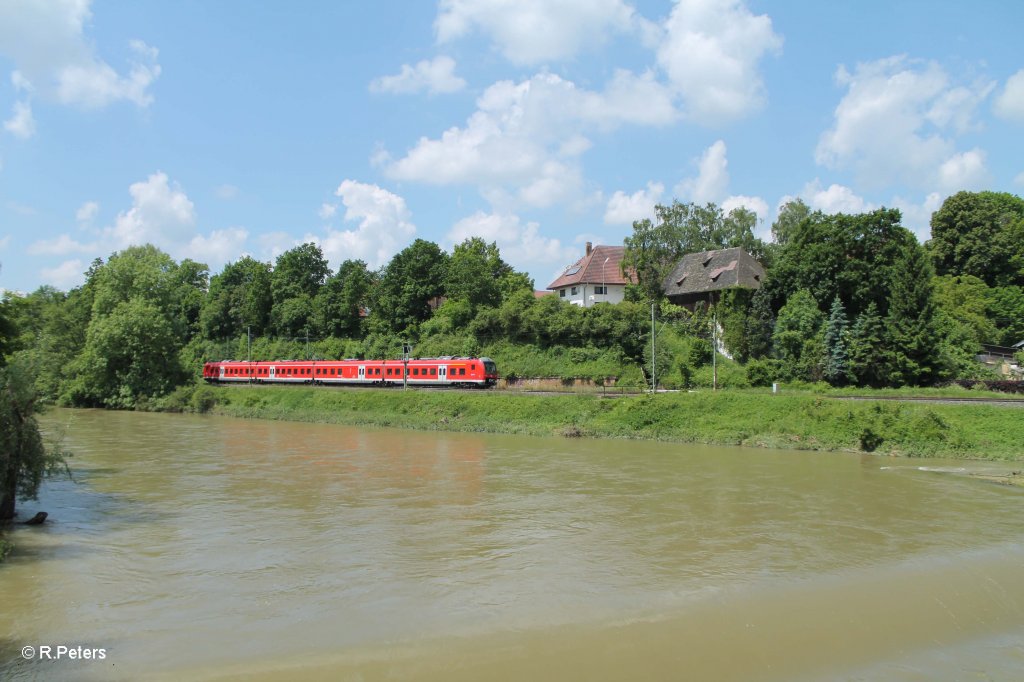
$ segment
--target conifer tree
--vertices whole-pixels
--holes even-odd
[[[849,376],[849,367],[847,347],[847,329],[848,323],[844,307],[840,298],[836,296],[833,301],[828,322],[826,326],[824,342],[826,355],[824,359],[823,373],[826,380],[834,386],[845,384]]]
[[[858,316],[850,331],[848,360],[850,373],[857,385],[879,387],[885,385],[885,350],[883,344],[884,327],[876,305],[872,301],[863,313]]]
[[[935,304],[934,299],[933,269],[924,248],[914,243],[904,248],[900,258],[893,265],[886,320],[887,380],[890,385],[920,385],[932,383],[936,378],[939,355],[939,340],[934,321]]]

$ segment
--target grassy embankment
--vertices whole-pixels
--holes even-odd
[[[403,391],[398,389],[339,389],[304,387],[199,387],[180,390],[164,407],[242,417],[439,430],[635,439],[834,451],[867,451],[879,454],[974,459],[1024,460],[1024,408],[968,404],[913,403],[840,400],[810,393],[773,395],[759,391],[709,391],[603,398],[597,395],[525,395],[502,392]]]

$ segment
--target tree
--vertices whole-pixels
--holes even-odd
[[[780,209],[777,217],[771,228],[771,232],[774,243],[780,246],[785,246],[789,241],[792,235],[796,233],[801,222],[811,216],[811,210],[801,199],[797,198],[788,202]]]
[[[399,334],[408,333],[414,335],[418,334],[418,325],[431,316],[431,301],[443,295],[448,257],[434,242],[417,239],[411,245],[394,256],[384,269],[372,296],[371,313],[371,322],[376,332]]]
[[[495,242],[487,243],[479,237],[471,237],[456,245],[448,262],[444,285],[445,294],[448,298],[468,302],[473,310],[482,306],[496,307],[500,305],[502,292],[501,287],[502,279],[513,274],[513,269],[501,259],[499,250]]]
[[[366,263],[361,260],[346,260],[340,265],[336,274],[329,278],[314,302],[319,328],[325,335],[350,338],[362,338],[364,314],[369,303],[369,294],[375,280]]]
[[[886,382],[884,362],[886,355],[884,340],[885,329],[876,305],[872,302],[856,319],[850,331],[849,348],[849,370],[858,386],[883,387]]]
[[[744,329],[746,340],[746,354],[748,358],[765,358],[771,353],[775,321],[771,306],[771,301],[767,290],[763,287],[754,292],[751,302],[751,306],[744,323]]]
[[[927,244],[937,275],[974,275],[990,286],[1024,285],[1024,199],[1007,193],[964,191],[947,198],[940,209],[933,214],[931,222],[932,238]]]
[[[831,385],[840,385],[845,384],[849,377],[849,371],[847,347],[847,317],[841,299],[837,296],[833,301],[825,331],[824,341],[825,353],[823,372],[824,377]]]
[[[272,266],[247,256],[238,261],[226,264],[221,273],[212,277],[201,315],[201,325],[206,338],[214,340],[236,338],[247,330],[257,336],[268,333],[273,299],[271,284]]]
[[[801,290],[792,296],[778,314],[773,335],[773,343],[777,357],[783,362],[783,369],[787,375],[793,378],[807,380],[815,380],[819,377],[822,345],[821,333],[824,317],[811,293],[806,290]]]
[[[168,392],[184,379],[177,353],[181,344],[173,325],[157,306],[140,296],[120,304],[107,315],[94,317],[89,325],[85,347],[73,364],[74,379],[69,390],[74,404],[132,409],[142,398],[157,397]]]
[[[36,499],[39,487],[44,477],[63,471],[68,472],[64,454],[57,447],[47,448],[41,435],[36,417],[43,409],[35,391],[33,378],[24,363],[14,362],[0,370],[0,521],[11,519],[15,516],[17,499]]]
[[[294,336],[304,332],[307,333],[315,327],[313,317],[313,302],[330,273],[330,268],[319,246],[313,243],[305,243],[283,253],[277,258],[271,278],[273,305],[271,312],[272,325],[276,333],[285,336]]]
[[[899,258],[893,265],[893,274],[888,299],[888,311],[886,317],[886,345],[888,349],[888,382],[893,385],[921,385],[933,382],[937,375],[939,341],[934,322],[933,271],[925,249],[914,242],[906,246]]]
[[[839,294],[843,299],[848,316],[855,318],[873,301],[883,317],[888,313],[889,292],[894,278],[903,276],[896,265],[907,247],[918,244],[915,235],[901,225],[901,213],[895,209],[880,209],[872,212],[856,215],[812,213],[798,224],[778,252],[767,285],[773,301],[773,309],[778,310],[790,296],[802,289],[807,289],[817,301],[831,301]]]

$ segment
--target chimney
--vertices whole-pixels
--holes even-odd
[[[591,254],[592,250],[592,244],[589,240],[587,243],[586,241],[586,255],[588,256]]]

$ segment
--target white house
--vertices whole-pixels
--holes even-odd
[[[591,242],[586,242],[586,256],[565,269],[561,276],[549,285],[546,289],[553,291],[560,299],[582,307],[589,307],[600,302],[618,303],[624,300],[625,287],[632,282],[622,274],[621,264],[625,251],[625,246],[593,246]]]

